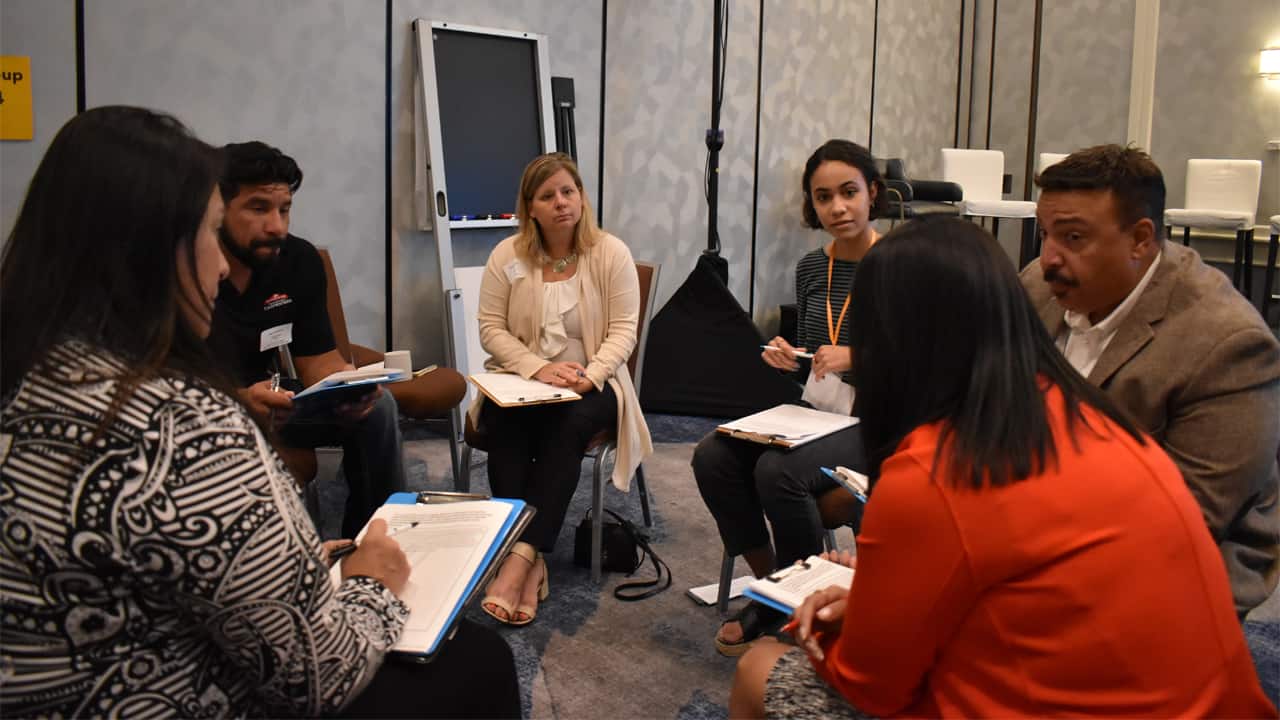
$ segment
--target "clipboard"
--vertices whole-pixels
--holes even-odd
[[[467,377],[490,401],[502,408],[530,406],[575,401],[581,399],[581,395],[569,388],[561,388],[534,380],[526,379],[511,373],[477,373]]]
[[[791,404],[784,404],[717,426],[716,432],[729,437],[786,449],[791,449],[855,425],[859,422],[859,418]]]
[[[526,504],[521,500],[494,498],[482,494],[435,492],[397,492],[388,497],[385,505],[403,505],[448,503],[484,500],[494,500],[518,506],[519,510],[510,516],[500,531],[498,537],[486,552],[479,571],[473,576],[431,649],[426,652],[419,652],[391,649],[386,656],[402,661],[423,664],[431,662],[454,636],[465,610],[473,603],[495,575],[503,559],[518,539],[536,512],[536,508]]]

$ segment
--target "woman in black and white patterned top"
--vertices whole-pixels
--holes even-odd
[[[773,338],[761,355],[763,362],[805,383],[804,400],[822,411],[851,414],[854,394],[848,373],[852,366],[847,317],[857,264],[878,237],[872,221],[884,204],[884,185],[869,151],[847,140],[829,140],[809,157],[802,178],[804,224],[826,231],[829,240],[800,259],[795,273],[799,348],[780,337]],[[728,553],[743,556],[757,578],[823,550],[823,518],[857,521],[861,509],[852,496],[820,472],[820,466],[866,469],[860,429],[854,426],[787,451],[712,433],[699,442],[691,462],[701,495],[715,520]],[[742,655],[754,640],[780,625],[784,616],[757,603],[749,603],[723,626],[716,638],[717,649],[724,655]],[[797,356],[797,350],[812,353],[812,358]]]
[[[400,635],[408,610],[396,597],[409,573],[397,543],[375,530],[344,563],[342,584],[333,587],[324,548],[300,501],[295,482],[247,413],[206,369],[204,345],[219,280],[227,268],[216,238],[223,208],[217,189],[218,156],[171,117],[138,108],[105,107],[77,115],[58,133],[36,173],[5,250],[0,297],[3,362],[0,372],[0,716],[206,717],[353,713],[422,715],[516,714],[519,706],[510,652],[501,640],[465,627],[432,666],[384,665],[384,656]],[[477,664],[499,695],[478,700],[443,697],[474,668]],[[413,691],[391,698],[390,688],[412,682]]]

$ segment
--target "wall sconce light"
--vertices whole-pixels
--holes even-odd
[[[1260,54],[1259,75],[1265,78],[1272,79],[1280,79],[1280,47],[1273,47],[1260,50]]]

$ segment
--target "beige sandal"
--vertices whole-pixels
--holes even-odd
[[[537,597],[539,603],[546,600],[549,596],[549,586],[548,573],[544,557],[541,552],[536,554],[536,565],[541,565],[543,576],[538,586]],[[514,623],[523,625],[533,621],[537,613],[537,605],[532,606],[524,604],[518,604],[515,609],[515,613],[527,615],[527,619]]]
[[[481,609],[496,620],[504,624],[515,626],[523,626],[531,622],[536,614],[536,608],[531,608],[526,605],[519,605],[513,606],[502,598],[494,595],[486,595],[481,601]],[[508,555],[515,555],[529,562],[531,566],[542,561],[539,553],[529,543],[517,542],[510,551]],[[547,592],[547,586],[544,562],[544,576],[539,588],[539,600],[545,599]],[[525,620],[516,620],[516,613],[522,613],[528,616]],[[494,609],[503,611],[506,617],[499,615]]]

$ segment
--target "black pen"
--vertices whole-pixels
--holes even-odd
[[[334,550],[329,553],[329,560],[331,564],[351,554],[357,550],[359,546],[355,541],[351,541],[350,543]],[[405,530],[411,529],[419,525],[421,521],[416,521],[387,533],[386,537],[392,537]]]

